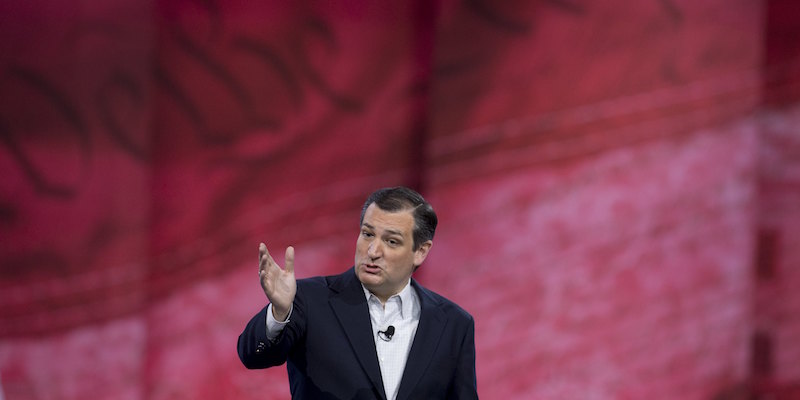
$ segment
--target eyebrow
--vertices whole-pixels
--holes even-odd
[[[396,235],[402,237],[404,237],[403,233],[400,231],[392,229],[386,229],[385,231],[390,234]],[[376,228],[375,227],[366,222],[362,224],[369,229],[373,230]]]

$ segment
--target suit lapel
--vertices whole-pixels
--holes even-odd
[[[373,336],[368,307],[363,289],[352,268],[345,273],[336,277],[337,279],[331,282],[330,287],[336,293],[330,297],[329,302],[350,343],[357,358],[367,376],[384,399],[386,398]]]
[[[446,323],[446,315],[440,308],[437,301],[421,286],[415,280],[411,281],[420,299],[420,320],[406,364],[405,370],[400,383],[397,400],[407,399],[427,369],[438,346]]]

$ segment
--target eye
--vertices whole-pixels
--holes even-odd
[[[366,238],[370,238],[374,236],[372,233],[366,230],[362,230],[361,233],[362,236]]]
[[[394,239],[387,239],[386,241],[390,246],[395,247],[401,244],[400,243],[398,240]]]

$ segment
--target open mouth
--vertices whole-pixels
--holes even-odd
[[[368,273],[374,274],[378,273],[381,269],[379,266],[372,264],[364,264],[364,271]]]

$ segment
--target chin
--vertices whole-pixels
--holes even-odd
[[[356,273],[359,281],[366,286],[375,285],[379,284],[380,277],[376,275],[368,273],[362,270],[357,269]]]

